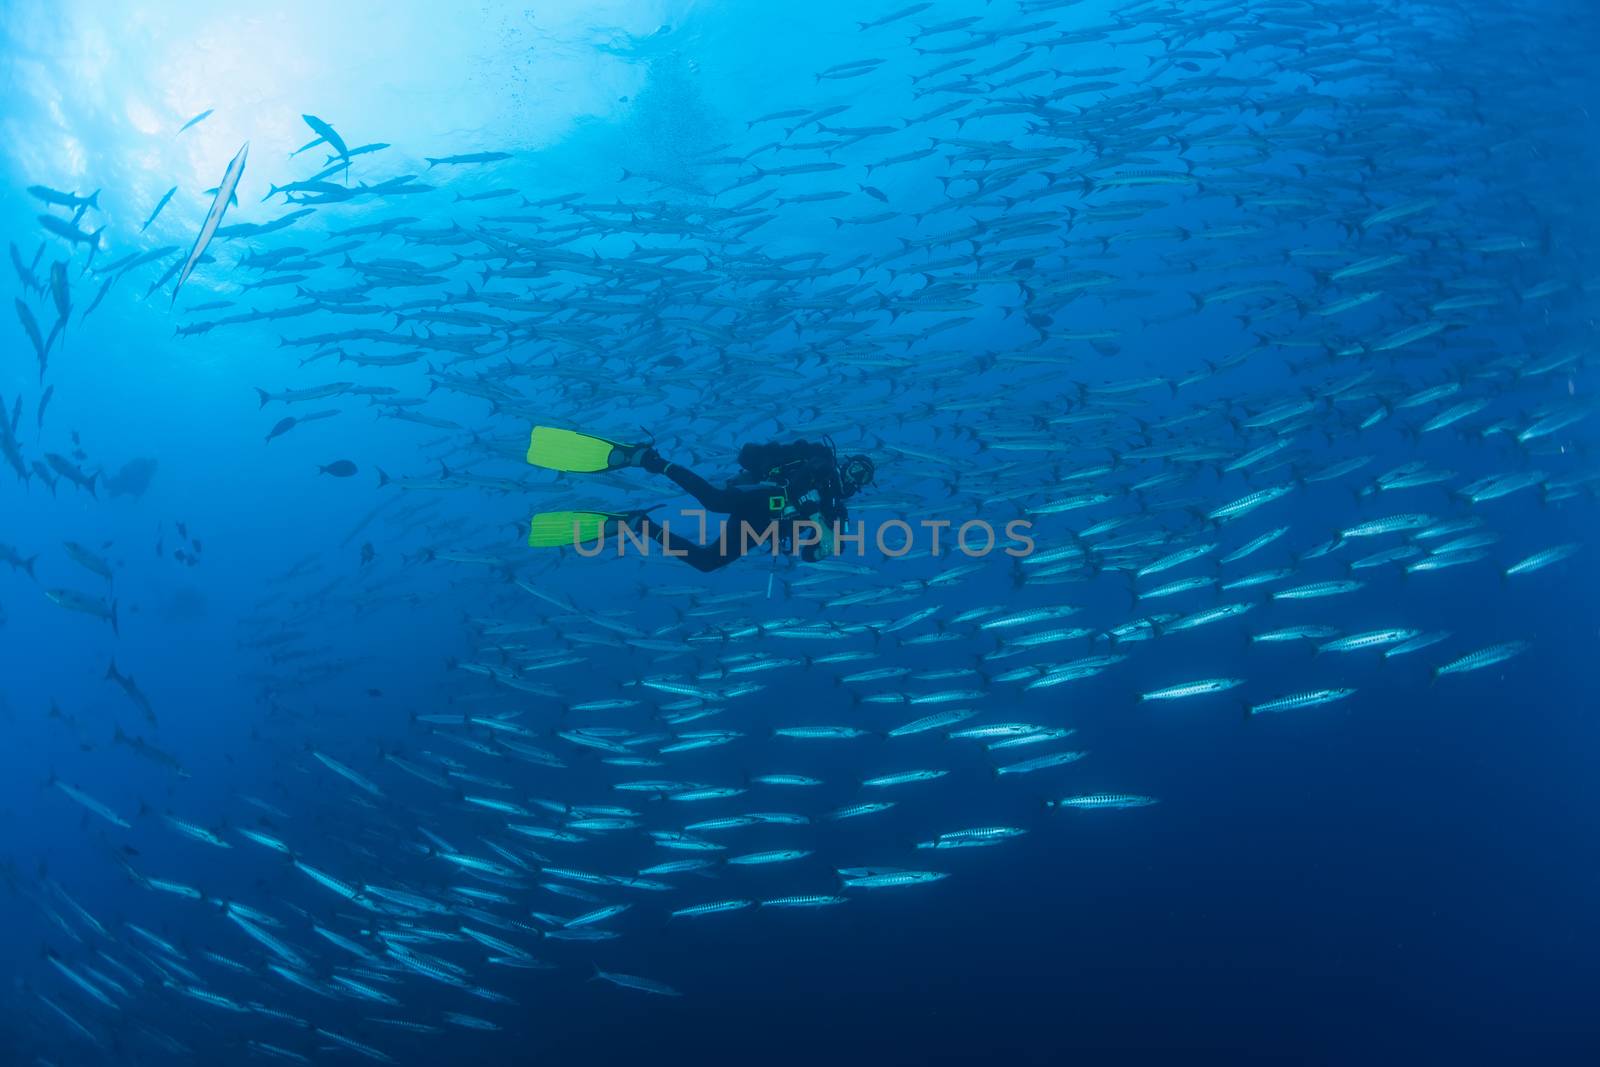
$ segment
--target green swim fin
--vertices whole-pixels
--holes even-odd
[[[531,518],[528,542],[530,547],[569,547],[576,544],[587,544],[597,541],[605,531],[615,533],[617,526],[628,524],[638,516],[634,514],[581,511],[558,511],[538,514]]]
[[[526,458],[529,464],[557,471],[590,473],[611,470],[629,466],[634,446],[624,445],[591,435],[554,427],[535,426],[532,431]]]

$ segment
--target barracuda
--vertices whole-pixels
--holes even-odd
[[[675,910],[670,913],[672,917],[687,917],[692,918],[743,910],[754,905],[754,901],[743,899],[731,899],[684,907]]]
[[[930,884],[948,877],[947,873],[930,871],[858,867],[836,869],[842,885],[847,888],[888,888]]]
[[[1140,701],[1151,701],[1181,699],[1224,692],[1243,684],[1243,680],[1235,678],[1213,678],[1184,683],[1146,692],[1140,695]]]
[[[1328,704],[1348,698],[1357,691],[1352,688],[1331,688],[1298,692],[1247,706],[1247,711],[1250,716],[1303,709]]]
[[[863,779],[861,783],[864,788],[884,788],[920,782],[932,781],[944,777],[948,772],[944,770],[912,770]]]
[[[994,774],[997,778],[1012,775],[1019,775],[1071,764],[1083,759],[1088,753],[1080,751],[1061,751],[1010,764],[998,766],[994,770]]]
[[[1318,646],[1317,653],[1358,651],[1403,643],[1414,639],[1420,634],[1420,630],[1405,628],[1391,628],[1358,633],[1328,641]]]
[[[1513,640],[1489,646],[1457,658],[1441,665],[1434,670],[1435,677],[1481,670],[1507,661],[1527,651],[1531,646],[1531,642],[1520,640]]]
[[[1290,526],[1281,526],[1268,531],[1251,540],[1233,552],[1221,558],[1219,563],[1224,564],[1238,561],[1256,552],[1279,539],[1289,532]]]
[[[962,848],[995,846],[1024,835],[1028,832],[1025,828],[998,826],[959,830],[942,833],[930,840],[916,843],[916,848],[923,849],[944,850]]]
[[[1079,810],[1118,810],[1150,806],[1158,803],[1156,798],[1135,794],[1113,793],[1092,793],[1068,797],[1058,801],[1046,801],[1046,807],[1061,807]]]
[[[1576,543],[1567,543],[1538,551],[1508,567],[1503,572],[1506,577],[1528,574],[1568,559],[1577,553],[1581,546]]]
[[[1274,600],[1295,600],[1316,599],[1351,593],[1363,587],[1365,583],[1358,580],[1348,579],[1312,583],[1276,591],[1271,594]]]

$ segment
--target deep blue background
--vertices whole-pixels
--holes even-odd
[[[1533,466],[1564,477],[1593,469],[1593,426],[1575,427],[1566,456],[1540,456],[1448,431],[1417,442],[1397,432],[1436,406],[1355,437],[1305,435],[1311,468],[1363,451],[1379,457],[1357,476],[1303,491],[1224,532],[1226,548],[1283,522],[1293,533],[1228,574],[1281,565],[1349,523],[1397,511],[1483,515],[1502,539],[1492,563],[1402,579],[1391,567],[1354,598],[1259,605],[1243,619],[1138,645],[1106,675],[1021,698],[997,686],[989,717],[1071,723],[1091,757],[1067,770],[994,782],[980,753],[934,737],[777,747],[765,728],[791,722],[898,723],[903,708],[850,709],[822,671],[765,676],[760,698],[689,729],[747,729],[746,741],[641,773],[728,783],[748,772],[802,770],[831,779],[824,799],[751,793],[752,809],[821,811],[856,798],[850,779],[919,765],[952,768],[881,816],[769,838],[818,850],[801,864],[702,883],[688,878],[672,901],[831,889],[830,867],[877,862],[950,871],[937,886],[859,894],[841,909],[667,921],[657,901],[636,895],[617,942],[536,948],[557,971],[477,975],[520,1002],[508,1011],[410,981],[403,999],[420,1017],[439,1007],[496,1018],[507,1032],[413,1039],[353,1023],[347,1030],[411,1062],[650,1062],[707,1064],[1592,1062],[1600,1054],[1595,751],[1593,494],[1545,506],[1532,491],[1471,509],[1438,487],[1361,501],[1348,491],[1414,455],[1470,478]],[[215,828],[250,824],[249,794],[290,810],[293,842],[309,862],[352,878],[444,886],[439,870],[400,848],[422,823],[462,844],[488,831],[444,797],[378,761],[379,748],[463,753],[408,723],[483,688],[446,665],[478,654],[467,619],[544,619],[554,611],[484,569],[416,561],[420,548],[503,554],[529,585],[646,628],[669,625],[686,598],[653,595],[652,584],[760,591],[767,570],[751,564],[708,579],[658,560],[614,565],[528,556],[513,536],[528,512],[577,490],[549,481],[537,496],[448,493],[436,536],[395,520],[409,497],[351,536],[380,495],[374,472],[432,478],[450,434],[370,419],[362,407],[263,445],[281,406],[258,410],[253,391],[346,378],[424,392],[422,364],[387,373],[322,362],[301,370],[277,338],[339,328],[308,317],[176,341],[164,292],[140,299],[155,274],[127,281],[51,355],[55,398],[36,435],[37,371],[21,330],[7,330],[0,398],[24,397],[20,435],[34,458],[80,438],[92,470],[155,456],[160,469],[143,498],[102,500],[0,476],[0,541],[39,558],[41,585],[97,588],[59,549],[67,538],[99,548],[116,564],[122,635],[48,604],[25,575],[0,567],[0,846],[15,890],[0,920],[5,1053],[91,1063],[25,991],[35,987],[129,1043],[106,1062],[160,1062],[134,1034],[143,1025],[181,1037],[207,1063],[240,1056],[232,1018],[151,989],[121,1018],[102,1016],[38,959],[41,945],[72,951],[29,900],[52,878],[108,925],[138,921],[184,947],[255,959],[252,945],[209,908],[140,891],[117,871],[115,851],[134,846],[138,869],[289,915],[285,902],[325,917],[350,910],[252,844],[219,854],[174,835],[154,814],[167,810]],[[849,101],[849,125],[904,119],[942,99],[903,100],[905,75],[929,68],[892,33],[857,34],[858,4],[665,5],[537,13],[538,30],[494,4],[465,15],[273,12],[225,17],[167,4],[124,26],[103,24],[92,5],[19,5],[5,15],[7,167],[0,215],[27,259],[37,240],[29,183],[102,192],[113,255],[193,237],[216,174],[246,136],[254,147],[235,220],[268,221],[267,184],[305,176],[303,110],[335,119],[352,142],[394,141],[364,180],[410,171],[428,155],[512,147],[525,155],[495,172],[450,174],[443,192],[320,215],[312,234],[399,212],[448,226],[455,192],[515,185],[532,198],[576,189],[593,201],[650,196],[615,175],[758,146],[784,124],[742,129],[764,111]],[[1550,4],[1467,13],[1500,30],[1430,42],[1428,28],[1457,10],[1385,5],[1418,32],[1377,44],[1421,58],[1400,76],[1485,112],[1434,132],[1453,188],[1476,214],[1439,214],[1470,236],[1558,228],[1558,258],[1480,266],[1512,293],[1555,271],[1593,277],[1587,9]],[[1062,370],[1011,365],[935,381],[934,397],[993,397],[996,414],[1036,387],[1186,374],[1293,320],[1242,323],[1221,312],[1142,326],[1186,306],[1189,292],[1290,274],[1271,241],[1336,247],[1350,235],[1325,221],[1215,249],[1216,268],[1171,274],[1160,257],[1196,247],[1138,243],[1098,259],[1088,238],[1067,269],[1116,271],[1147,300],[1084,300],[1058,329],[1121,328],[1121,351]],[[678,411],[609,395],[541,397],[566,424],[663,424],[665,448],[708,473],[725,472],[739,441],[828,421],[830,404],[868,409],[851,441],[993,459],[928,429],[889,371],[869,374],[850,395],[807,396],[812,369],[768,383],[787,415],[777,430],[745,396]],[[1592,297],[1580,286],[1550,314],[1514,301],[1475,328],[1486,346],[1379,364],[1402,393],[1441,380],[1456,361],[1592,344]],[[1305,645],[1248,648],[1245,634],[1296,621],[1454,630],[1453,642],[1404,659],[1314,657]],[[1016,591],[999,565],[971,584],[931,596],[944,620],[977,603],[1082,604],[1083,626],[1133,618],[1122,577]],[[828,229],[828,203],[782,216],[757,242],[774,257],[822,248],[839,259],[968,223],[960,211],[871,233]],[[1280,402],[1325,379],[1322,368],[1273,358],[1179,394],[1135,393],[1146,419],[1225,401]],[[1245,723],[1229,697],[1139,706],[1137,692],[1213,674],[1248,677],[1248,700],[1324,685],[1357,686],[1355,700]],[[1493,415],[1523,420],[1541,404],[1593,400],[1594,370],[1588,357],[1565,376],[1495,388]],[[1079,45],[1047,59],[1059,69],[1127,65],[1127,91],[1163,48],[1223,48],[1174,33],[1168,45]],[[569,773],[520,777],[527,794],[627,805],[611,771],[580,755]],[[240,642],[284,624],[341,670],[307,685]],[[659,667],[600,648],[569,686],[576,701],[634,692],[616,685]],[[905,212],[938,201],[939,156],[867,177]],[[909,847],[940,827],[1024,825],[1031,833],[1004,847],[932,854]],[[1532,641],[1529,653],[1493,670],[1430,681],[1429,668],[1459,653],[1511,638]],[[466,422],[516,449],[526,426],[459,397],[433,397],[426,412]],[[381,781],[392,803],[374,815],[304,752],[309,743]],[[678,856],[611,838],[554,861],[615,871]],[[1159,806],[1124,812],[1045,811],[1042,800],[1099,789],[1159,795]],[[1136,224],[1200,229],[1237,220],[1220,201],[1172,202]],[[182,781],[108,743],[114,722],[177,753],[194,777]],[[119,835],[44,784],[54,772],[127,815],[153,812]],[[939,340],[971,352],[1004,351],[1030,334],[993,316]],[[656,999],[585,980],[591,964],[666,981],[687,995]],[[102,677],[112,657],[154,700],[162,721],[154,732]],[[881,664],[963,665],[987,644],[899,651],[886,639]],[[1587,543],[1572,561],[1508,582],[1499,567],[1566,540]],[[1174,494],[1223,503],[1262,483],[1206,472]],[[868,55],[889,57],[879,75],[818,88],[811,72]],[[238,296],[240,273],[201,272],[178,304]],[[890,459],[879,499],[892,514],[937,493],[896,476]],[[1310,84],[1242,59],[1219,70],[1338,96],[1345,83]],[[1346,217],[1370,211],[1313,169],[1298,180]],[[264,983],[297,1012],[326,1010],[275,980],[216,982],[242,998]],[[740,614],[833,617],[798,598],[741,603]],[[177,521],[205,543],[197,568],[171,562]],[[923,17],[1014,18],[998,5],[944,4]],[[143,240],[133,231],[174,181],[184,190]],[[363,468],[348,484],[316,476],[317,465],[348,456]],[[445,251],[386,243],[357,252],[436,261]],[[1394,193],[1387,159],[1360,172],[1384,205]],[[1036,16],[1087,26],[1108,9],[1088,4]],[[943,137],[1004,139],[1012,128],[975,120]],[[346,59],[366,19],[384,61]],[[918,602],[839,613],[849,621],[898,617]],[[1300,566],[1305,581],[1343,576],[1337,559]],[[207,105],[218,113],[178,142],[169,132]],[[1067,469],[1103,459],[1090,440],[1061,459]],[[781,182],[784,195],[832,187],[826,176]],[[1373,310],[1363,328],[1380,337],[1401,321]],[[883,142],[885,156],[926,143],[911,133]],[[833,652],[798,642],[728,651]],[[309,1050],[299,1035],[260,1027],[264,1039]],[[283,573],[313,552],[320,569],[291,581]],[[573,902],[543,894],[532,907],[572,914]],[[649,502],[660,488],[640,475],[626,484]],[[1518,113],[1542,149],[1522,155]],[[173,59],[199,39],[211,42],[189,66]],[[75,304],[93,296],[73,261]],[[518,463],[472,469],[520,479]],[[885,209],[856,195],[851,215]],[[526,640],[551,647],[560,626]]]

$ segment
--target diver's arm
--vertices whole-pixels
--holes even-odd
[[[825,495],[824,504],[816,515],[815,521],[820,530],[821,536],[819,544],[809,544],[803,547],[800,552],[801,559],[805,562],[814,562],[831,557],[836,551],[835,531],[844,529],[848,521],[848,513],[842,501],[830,499]]]

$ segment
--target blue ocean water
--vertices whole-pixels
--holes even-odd
[[[6,894],[0,1057],[11,1063],[522,1063],[1588,1062],[1595,1056],[1594,777],[1594,295],[1592,10],[1572,3],[628,3],[541,6],[285,5],[241,12],[185,3],[5,5],[3,208],[15,320],[0,371],[0,805]],[[877,466],[849,512],[869,533],[898,518],[918,531],[910,558],[748,559],[706,575],[667,558],[595,559],[526,543],[533,513],[678,507],[688,497],[649,470],[557,475],[526,462],[535,424],[642,442],[721,484],[744,443],[826,438]],[[1034,557],[932,555],[923,521],[1033,522]],[[925,872],[925,884],[851,887],[849,870]],[[943,776],[889,788],[862,781],[914,769]],[[1276,596],[1323,581],[1361,583],[1317,598]],[[773,734],[800,725],[850,728],[822,741]],[[1167,699],[1140,696],[1202,680],[1220,691]],[[996,773],[1033,757],[1077,751],[1072,763]],[[806,853],[787,863],[726,862],[776,848]],[[888,732],[929,714],[961,712],[916,735]],[[217,191],[246,144],[236,204]],[[742,907],[698,918],[671,912],[722,900]],[[686,829],[754,813],[792,821]]]

